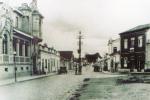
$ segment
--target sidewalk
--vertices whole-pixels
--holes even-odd
[[[48,73],[50,74],[42,75],[37,75],[29,76],[17,77],[17,82],[29,81],[30,80],[41,78],[50,76],[58,74],[56,73]],[[11,78],[11,79],[0,80],[0,86],[11,84],[15,83],[15,78]]]

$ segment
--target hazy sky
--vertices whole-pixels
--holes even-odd
[[[114,38],[119,37],[119,33],[134,27],[141,24],[146,24],[150,22],[150,0],[38,0],[38,7],[44,17],[43,30],[43,34],[44,42],[45,42],[50,46],[52,46],[58,50],[72,50],[77,51],[77,33],[81,30],[84,36],[83,45],[83,53],[89,53],[100,52],[101,54],[107,51],[107,43],[108,39],[112,37]],[[10,2],[9,4],[13,6],[18,6],[22,3],[25,2],[29,3],[33,0],[6,0]]]

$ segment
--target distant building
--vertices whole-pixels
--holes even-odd
[[[73,51],[59,51],[61,59],[61,66],[63,66],[67,67],[68,70],[72,70],[74,65],[74,58]]]
[[[120,33],[121,43],[121,69],[127,70],[132,71],[130,72],[136,71],[140,72],[145,70],[145,71],[150,69],[150,24],[146,24],[144,25],[140,25],[127,31]]]
[[[39,55],[38,59],[39,57],[38,61],[39,65],[38,66],[38,71],[40,74],[44,74],[48,73],[57,72],[60,66],[60,56],[58,51],[57,51],[53,48],[48,47],[45,43],[44,45],[39,45]]]
[[[108,66],[110,67],[107,69],[110,69],[112,73],[113,72],[119,71],[117,70],[120,69],[120,38],[114,40],[110,39],[108,42],[108,52],[109,58],[110,62],[109,60],[109,65]]]
[[[94,53],[96,54],[87,54],[85,55],[85,59],[86,59],[88,63],[94,63],[98,61],[98,59],[102,58],[101,57],[99,53]]]

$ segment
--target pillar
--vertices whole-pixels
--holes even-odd
[[[0,54],[3,54],[3,48],[2,43],[3,45],[2,38],[0,38],[0,39]]]
[[[31,53],[31,45],[29,43],[28,48],[28,54],[27,54],[30,58],[31,55],[30,51]]]
[[[20,44],[19,46],[20,41],[21,40],[17,39],[16,48],[16,55],[19,56],[19,52]]]
[[[24,40],[22,47],[22,52],[24,57],[25,55],[25,51],[26,53],[25,49],[25,45],[26,45]]]

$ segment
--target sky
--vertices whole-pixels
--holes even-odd
[[[50,47],[54,47],[58,50],[73,50],[75,54],[77,53],[78,45],[77,40],[78,42],[77,38],[79,31],[81,31],[83,35],[82,54],[83,55],[86,53],[93,53],[98,52],[102,55],[107,52],[107,43],[110,38],[114,39],[119,38],[119,33],[120,33],[134,27],[138,25],[150,23],[150,0],[37,0],[38,2],[38,7],[39,11],[43,14],[44,18],[43,23],[43,42],[47,43]],[[22,4],[20,3],[29,3],[33,0],[7,0],[11,6],[18,6]],[[5,0],[0,0],[0,1],[4,1]]]

